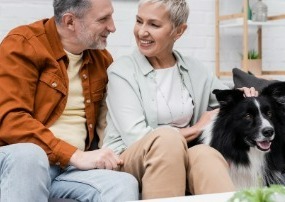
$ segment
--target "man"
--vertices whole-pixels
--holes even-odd
[[[99,139],[94,130],[98,125],[98,117],[106,89],[107,79],[106,69],[112,61],[111,55],[105,50],[107,37],[111,33],[115,32],[115,26],[112,18],[113,8],[110,0],[54,0],[54,17],[16,28],[5,37],[0,46],[0,180],[0,201],[21,201],[25,202],[38,201],[47,201],[49,197],[75,199],[79,201],[117,201],[136,200],[138,196],[138,185],[134,177],[126,173],[114,171],[123,163],[121,159],[109,149],[100,149],[89,151],[92,142]]]

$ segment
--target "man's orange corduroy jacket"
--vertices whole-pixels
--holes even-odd
[[[29,25],[21,26],[11,31],[3,40],[0,46],[0,146],[18,143],[25,143],[29,142],[34,143],[42,147],[47,154],[51,164],[56,164],[65,167],[68,163],[71,156],[75,151],[75,147],[55,137],[48,128],[60,117],[66,105],[68,93],[68,78],[66,69],[68,66],[68,59],[64,51],[58,34],[56,28],[54,18],[42,20]],[[83,95],[85,99],[85,105],[88,133],[88,137],[86,141],[86,149],[90,147],[90,144],[94,137],[94,131],[97,119],[98,111],[106,90],[106,85],[108,80],[106,70],[112,61],[111,55],[105,50],[86,50],[83,54],[83,65],[79,71],[82,81]]]

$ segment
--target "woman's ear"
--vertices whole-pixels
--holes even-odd
[[[67,28],[73,31],[75,30],[75,16],[71,13],[65,13],[62,18],[62,25]]]
[[[174,39],[175,39],[175,41],[181,37],[187,28],[187,24],[185,23],[184,23],[180,25],[176,28],[176,35]]]

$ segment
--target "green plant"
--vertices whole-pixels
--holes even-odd
[[[248,53],[248,59],[252,60],[256,59],[260,59],[259,53],[255,50],[253,49],[251,50],[249,50]]]
[[[260,55],[259,54],[255,49],[252,49],[248,51],[248,56],[247,56],[249,60],[261,59]],[[241,58],[243,58],[243,54],[240,53]]]
[[[285,200],[285,187],[281,185],[271,185],[270,187],[254,188],[243,190],[240,191],[235,193],[232,198],[229,199],[228,202],[284,202]]]

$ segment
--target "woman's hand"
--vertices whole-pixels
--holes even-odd
[[[213,120],[214,116],[216,116],[219,111],[219,109],[215,109],[213,110],[204,112],[196,124],[190,127],[186,128],[179,129],[180,133],[184,136],[188,143],[189,142],[193,140],[199,136],[203,131],[208,124]]]
[[[258,91],[253,87],[250,88],[244,87],[240,88],[236,88],[239,90],[243,91],[244,92],[244,96],[247,97],[257,97],[258,95]]]

